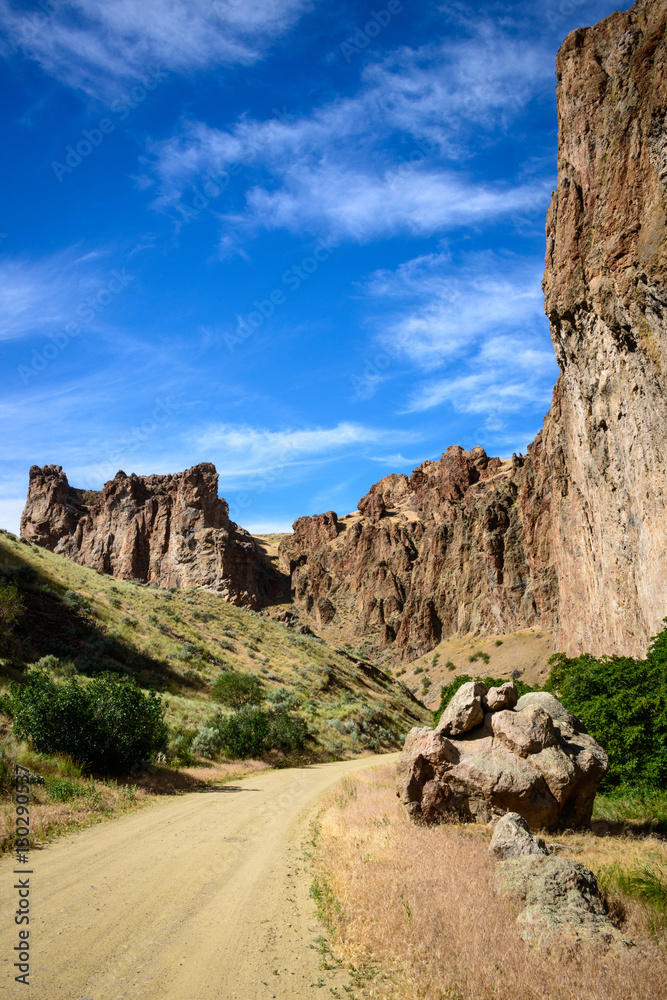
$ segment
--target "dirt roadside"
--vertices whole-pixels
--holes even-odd
[[[251,775],[236,782],[182,795],[64,838],[30,854],[30,986],[14,982],[18,928],[13,921],[18,899],[13,855],[0,862],[0,961],[2,965],[2,994],[34,1000],[116,1000],[139,997],[145,1000],[262,1000],[347,995],[348,975],[342,971],[322,970],[318,951],[310,946],[320,933],[309,892],[311,877],[302,860],[301,847],[320,796],[346,773],[397,759],[397,754]]]

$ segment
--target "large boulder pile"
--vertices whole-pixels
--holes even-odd
[[[398,795],[415,822],[435,823],[447,817],[486,823],[508,812],[518,813],[531,827],[547,829],[577,827],[590,822],[595,793],[608,768],[607,755],[581,724],[553,695],[543,692],[528,693],[519,699],[513,682],[489,689],[480,680],[464,684],[451,699],[436,728],[414,728],[409,734],[397,766]]]

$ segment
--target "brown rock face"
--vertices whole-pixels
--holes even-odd
[[[532,464],[488,458],[482,447],[470,452],[451,446],[438,462],[426,462],[410,475],[388,475],[359,502],[359,513],[339,519],[332,512],[295,522],[294,533],[281,543],[282,568],[291,575],[295,599],[303,613],[312,614],[316,628],[322,624],[316,617],[317,603],[325,597],[336,608],[336,615],[328,618],[334,638],[352,623],[357,635],[381,648],[394,641],[407,659],[423,653],[451,633],[510,632],[527,624],[552,627],[556,613],[556,583],[551,554],[545,543],[549,522],[549,506]]]
[[[548,215],[544,291],[554,346],[561,372],[543,428],[524,457],[508,462],[488,458],[482,449],[448,448],[440,462],[423,464],[410,476],[388,475],[359,502],[359,513],[337,520],[333,514],[300,519],[282,547],[284,568],[291,573],[296,602],[306,614],[325,596],[336,608],[331,637],[349,635],[381,648],[394,640],[404,659],[424,653],[449,634],[505,632],[528,626],[555,627],[555,646],[573,655],[583,651],[643,655],[667,612],[667,559],[664,550],[667,515],[667,244],[665,231],[667,168],[667,7],[662,0],[639,0],[632,9],[569,35],[557,57],[559,134],[558,183]]]
[[[214,465],[204,463],[176,475],[128,476],[121,471],[99,492],[71,488],[60,466],[31,467],[28,499],[21,520],[22,537],[81,564],[126,579],[138,579],[164,587],[200,586],[217,591],[229,602],[253,608],[278,596],[281,581],[265,562],[252,537],[229,519],[227,502],[217,497],[218,477]]]
[[[409,734],[397,766],[398,793],[408,813],[415,822],[434,823],[448,817],[485,823],[508,812],[518,813],[532,828],[575,827],[589,823],[596,791],[608,767],[605,753],[579,722],[551,695],[539,693],[519,698],[515,709],[487,713],[480,724],[453,727],[447,723],[436,728],[413,729]],[[484,696],[485,686],[477,682],[462,686],[469,689],[448,719],[460,716],[463,704]],[[454,727],[458,735],[450,735]]]

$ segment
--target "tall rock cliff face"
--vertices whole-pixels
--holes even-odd
[[[559,133],[558,184],[547,218],[545,300],[561,374],[545,429],[545,448],[561,456],[567,479],[553,494],[553,550],[559,584],[558,644],[565,649],[641,653],[667,613],[667,561],[664,554],[667,525],[667,295],[666,194],[667,172],[667,6],[663,0],[643,0],[626,13],[616,13],[593,28],[576,31],[567,38],[557,57]]]
[[[229,519],[227,501],[218,498],[218,476],[214,466],[205,462],[177,475],[128,476],[121,470],[99,493],[72,488],[60,466],[31,467],[28,498],[21,520],[22,537],[79,563],[125,579],[138,579],[164,587],[204,587],[219,592],[228,602],[253,608],[280,596],[281,582],[274,570],[267,564],[251,535]]]
[[[543,429],[524,457],[509,463],[487,458],[482,450],[448,449],[440,462],[424,464],[410,476],[387,476],[359,503],[359,513],[338,520],[333,513],[298,520],[282,547],[283,568],[291,572],[296,603],[328,632],[382,645],[395,641],[407,659],[432,647],[440,638],[453,633],[504,631],[533,624],[555,627],[555,646],[570,652],[642,654],[667,613],[667,385],[667,252],[665,223],[667,172],[667,6],[663,0],[639,0],[632,9],[569,35],[557,57],[559,134],[558,183],[548,215],[544,291],[554,346],[561,371]]]

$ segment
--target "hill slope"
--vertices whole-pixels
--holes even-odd
[[[17,630],[13,656],[0,662],[0,675],[19,680],[23,666],[50,654],[60,660],[60,672],[91,675],[106,669],[134,675],[141,685],[163,691],[173,734],[187,735],[212,714],[211,684],[222,670],[257,674],[269,699],[280,688],[289,693],[311,730],[309,754],[320,759],[352,755],[379,748],[392,749],[401,745],[403,735],[414,725],[429,720],[431,715],[399,682],[367,660],[286,627],[263,614],[235,607],[215,593],[198,589],[171,591],[115,579],[2,532],[0,536],[0,573],[3,579],[15,581],[22,592],[27,611]]]

